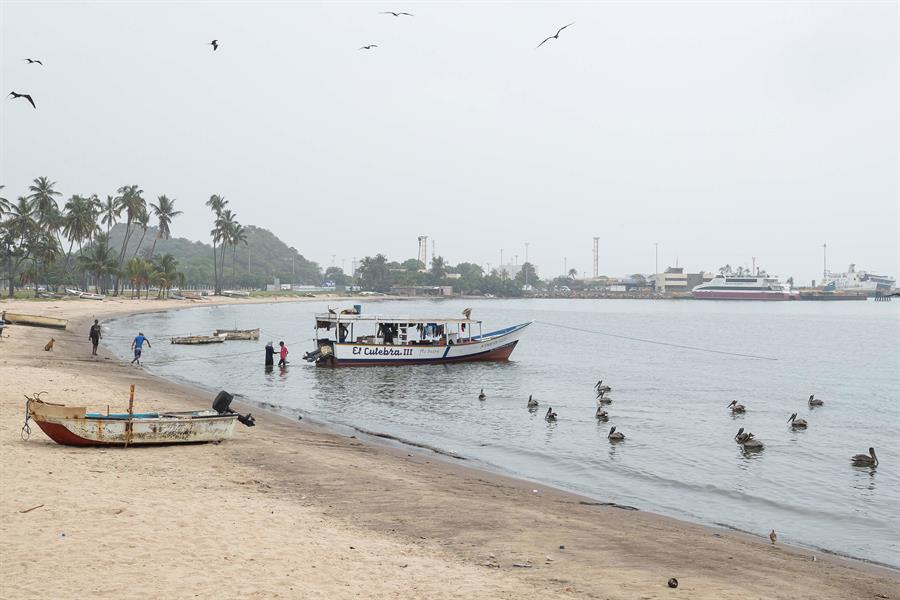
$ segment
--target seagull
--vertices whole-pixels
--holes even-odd
[[[541,42],[536,48],[538,48],[551,39],[558,39],[559,34],[565,29],[570,26],[574,24],[574,22],[572,22],[560,28],[555,35],[548,37]]]
[[[398,17],[402,15],[404,16],[408,16],[413,17],[414,15],[410,13],[406,12],[383,11],[378,14],[389,14],[395,16],[393,17]]]
[[[208,44],[206,45],[212,45],[213,47],[213,49],[215,52],[218,48],[218,41],[219,40],[215,39]]]
[[[366,45],[359,48],[359,50],[370,50],[370,49],[378,47],[376,44],[368,44],[370,45]]]
[[[14,99],[20,98],[24,98],[28,100],[31,105],[36,109],[36,106],[31,96],[27,94],[23,94],[17,93],[13,91],[9,94]]]
[[[28,62],[30,64],[35,63],[39,64],[43,66],[43,63],[39,60],[28,58],[23,59]]]

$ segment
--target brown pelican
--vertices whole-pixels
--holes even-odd
[[[807,424],[806,420],[797,418],[797,414],[795,411],[788,420],[788,421],[793,429],[803,429],[807,428]]]
[[[610,396],[606,396],[604,391],[599,391],[597,396],[597,400],[599,404],[609,404],[612,402],[612,398]]]
[[[539,403],[536,399],[533,399],[532,395],[529,395],[527,406],[530,408],[538,407]]]
[[[732,413],[745,413],[745,406],[737,403],[734,399],[727,407],[731,408]]]
[[[595,384],[594,388],[597,390],[598,394],[601,393],[611,392],[611,387],[607,385],[603,385],[603,380],[601,379]]]
[[[853,456],[851,460],[854,465],[859,466],[878,466],[879,462],[876,455],[874,448],[870,446],[868,455],[864,454],[858,454]]]
[[[814,398],[814,394],[812,394],[811,396],[810,394],[808,401],[808,405],[811,407],[819,406],[823,406],[824,402],[822,400]]]
[[[596,419],[601,422],[607,422],[609,418],[607,412],[602,409],[602,407],[598,407],[595,414]]]
[[[625,439],[625,435],[621,432],[617,432],[615,426],[613,426],[607,436],[610,441],[621,441]]]
[[[479,400],[482,401],[486,400],[486,396],[484,393],[483,388],[482,388],[478,397]]]
[[[764,448],[764,444],[760,441],[754,438],[752,433],[748,433],[745,441],[739,442],[742,446],[744,450],[761,450]]]
[[[738,431],[734,438],[738,444],[743,444],[748,441],[754,438],[754,434],[745,431],[742,426]]]
[[[545,419],[552,422],[557,420],[557,413],[553,412],[552,407],[548,407],[548,411],[545,415]]]

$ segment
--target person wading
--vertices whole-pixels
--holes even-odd
[[[286,359],[288,355],[288,349],[285,345],[283,341],[279,341],[280,351],[280,359],[278,363],[278,367],[282,368],[286,367],[287,363]]]
[[[132,348],[134,351],[134,357],[131,363],[133,364],[136,362],[138,366],[141,366],[140,360],[142,352],[142,347],[145,342],[147,344],[148,348],[152,347],[149,341],[142,332],[140,332],[134,339],[132,343]]]
[[[274,364],[274,355],[275,351],[273,345],[271,341],[266,344],[265,349],[265,365],[266,369],[271,369]]]

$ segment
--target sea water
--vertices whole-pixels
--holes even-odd
[[[339,427],[354,426],[439,448],[468,458],[471,464],[645,510],[762,535],[775,528],[780,540],[900,567],[900,302],[745,302],[645,300],[510,300],[364,301],[363,312],[433,318],[460,316],[466,306],[485,323],[485,332],[534,319],[508,362],[322,370],[302,361],[302,353],[313,349],[313,314],[338,305],[321,302],[207,307],[135,316],[107,323],[104,344],[127,357],[131,338],[140,330],[154,343],[143,355],[144,367],[160,375],[243,395],[247,401],[265,403]],[[262,339],[203,346],[170,345],[168,335],[209,334],[216,328],[259,328]],[[287,369],[263,370],[264,343],[285,340],[291,352]],[[612,389],[608,423],[597,423],[593,385],[601,377]],[[732,438],[742,426],[766,445],[762,452],[746,455]],[[853,467],[849,458],[874,446],[881,463],[876,469]],[[787,421],[793,411],[810,424],[806,430],[792,430]],[[626,441],[613,445],[606,436],[611,425],[626,435]],[[726,406],[733,399],[746,406],[746,414],[734,416]],[[810,393],[826,401],[823,407],[812,409],[806,403]],[[525,408],[529,394],[541,403],[535,412]],[[550,406],[559,416],[553,424],[542,418]],[[647,341],[702,348],[711,352],[654,344]],[[477,400],[482,387],[488,399]]]

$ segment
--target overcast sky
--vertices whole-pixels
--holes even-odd
[[[593,235],[600,238],[600,272],[612,275],[654,271],[654,242],[659,242],[659,268],[676,262],[692,271],[757,261],[771,272],[804,280],[821,277],[823,243],[828,242],[829,267],[843,271],[847,265],[898,275],[898,6],[897,2],[412,3],[24,3],[0,2],[0,74],[3,91],[31,92],[39,110],[21,100],[0,102],[0,181],[8,198],[24,194],[30,179],[46,174],[64,194],[114,194],[118,186],[137,183],[149,201],[165,193],[186,213],[173,224],[174,235],[207,240],[212,218],[203,204],[213,192],[225,196],[241,222],[266,227],[322,266],[381,252],[398,261],[417,255],[417,235],[429,235],[447,261],[497,265],[500,255],[524,261],[525,241],[542,277],[563,273],[563,263],[589,274]],[[572,20],[576,24],[537,50],[538,42]],[[414,18],[379,15],[380,10],[409,10]],[[44,67],[24,63],[25,56],[44,60]],[[205,44],[217,37],[219,51]]]

